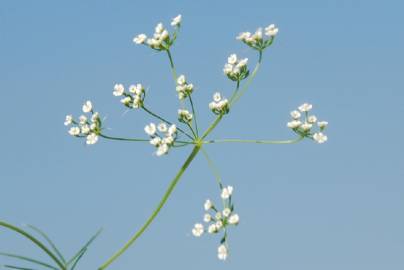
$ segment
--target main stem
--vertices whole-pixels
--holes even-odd
[[[163,197],[159,203],[154,211],[144,224],[133,236],[129,241],[99,268],[99,270],[105,269],[126,251],[143,233],[150,225],[163,207],[183,174],[198,153],[201,148],[201,144],[197,144],[193,149],[191,153],[186,160],[174,178],[171,182]]]

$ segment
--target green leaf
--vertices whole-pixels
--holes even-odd
[[[71,269],[69,270],[74,270],[76,266],[85,253],[88,249],[87,248],[83,250],[83,251],[77,258],[73,264]]]
[[[14,254],[0,252],[0,256],[3,256],[18,259],[25,261],[26,261],[43,266],[54,270],[58,270],[59,269],[55,267],[44,262],[38,260],[23,256]]]
[[[67,262],[67,265],[69,265],[73,263],[73,262],[81,256],[82,256],[82,253],[86,252],[86,251],[88,247],[99,235],[102,231],[102,229],[99,229],[96,234],[90,238],[88,242]]]
[[[35,270],[37,269],[29,268],[21,267],[10,265],[4,265],[5,268],[13,269],[26,270]]]
[[[43,237],[49,244],[55,252],[61,261],[65,264],[66,264],[66,262],[63,256],[56,246],[51,240],[43,231],[36,227],[32,225],[27,224],[27,226],[35,231]]]
[[[66,270],[66,267],[45,245],[36,238],[27,232],[13,225],[6,222],[0,220],[0,226],[6,228],[15,232],[23,236],[28,239],[45,252],[62,270]]]

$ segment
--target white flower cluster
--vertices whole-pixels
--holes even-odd
[[[286,125],[293,130],[293,131],[302,136],[307,137],[314,139],[318,143],[322,143],[326,142],[328,138],[323,132],[329,123],[325,121],[318,121],[316,115],[309,115],[309,113],[312,109],[312,105],[308,103],[305,103],[298,107],[298,110],[295,110],[290,113],[292,120]],[[313,126],[317,123],[319,130],[318,132],[313,132]],[[303,113],[305,119],[301,119]]]
[[[177,35],[177,31],[181,24],[182,17],[183,16],[179,15],[172,19],[171,25],[176,29],[171,38],[168,31],[164,27],[162,23],[158,23],[155,28],[155,31],[152,38],[148,38],[146,34],[140,34],[133,38],[133,42],[137,44],[144,44],[157,51],[168,50],[175,40]]]
[[[243,32],[238,35],[237,39],[240,40],[252,48],[257,50],[262,51],[267,47],[271,45],[273,41],[279,30],[274,26],[276,25],[272,24],[268,26],[263,30],[262,28],[258,28],[254,34],[253,34],[249,32]],[[268,37],[268,39],[264,39],[264,35]]]
[[[244,79],[249,75],[249,71],[247,67],[248,58],[240,59],[238,59],[236,54],[231,54],[228,58],[228,60],[223,69],[224,74],[230,79],[234,81],[240,81]]]
[[[179,109],[178,112],[178,120],[183,123],[188,123],[188,124],[192,122],[193,116],[188,110],[183,109]]]
[[[125,92],[125,87],[121,84],[115,84],[113,94],[115,96],[120,97],[124,97],[120,100],[122,104],[129,108],[140,108],[142,107],[145,95],[145,90],[143,86],[139,83],[135,85],[130,85],[128,91],[130,92]]]
[[[213,101],[209,103],[209,107],[212,112],[218,115],[221,114],[225,114],[229,112],[229,103],[227,99],[223,98],[219,92],[216,92],[213,96]]]
[[[234,206],[231,201],[233,190],[233,186],[229,186],[222,188],[221,197],[223,199],[224,209],[220,212],[214,205],[211,200],[206,200],[204,207],[206,212],[203,219],[206,224],[207,230],[202,223],[196,223],[193,227],[192,232],[195,237],[200,237],[206,232],[210,234],[216,234],[223,230],[225,232],[220,242],[220,245],[218,249],[218,258],[222,260],[226,260],[228,255],[227,240],[227,234],[226,230],[229,225],[239,225],[239,218],[238,214],[234,213]]]
[[[161,156],[167,154],[170,148],[174,144],[177,134],[177,127],[173,124],[169,126],[164,122],[157,125],[153,123],[151,123],[145,126],[144,130],[150,137],[150,143],[157,148],[156,153],[157,156]]]
[[[78,137],[86,137],[86,144],[90,145],[95,144],[98,140],[98,136],[101,131],[101,127],[102,123],[98,112],[93,112],[93,106],[91,101],[86,101],[81,108],[84,113],[91,113],[91,117],[87,117],[86,115],[81,115],[78,120],[79,121],[74,120],[73,115],[67,115],[65,119],[64,126],[70,126],[68,133],[73,136]]]
[[[184,75],[180,75],[177,79],[177,83],[176,90],[178,94],[178,98],[181,100],[185,99],[187,97],[192,94],[194,87],[192,83],[187,83],[186,79]]]

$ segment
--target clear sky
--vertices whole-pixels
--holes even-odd
[[[18,225],[29,223],[44,229],[67,255],[72,255],[100,226],[105,229],[83,260],[79,269],[95,269],[125,242],[150,214],[191,148],[172,151],[168,156],[156,158],[149,144],[111,142],[103,140],[91,147],[68,135],[63,123],[66,114],[79,115],[84,100],[91,99],[99,112],[105,116],[110,135],[143,136],[143,126],[152,120],[140,112],[127,112],[112,94],[113,85],[118,82],[127,84],[140,82],[149,87],[147,100],[152,108],[174,119],[178,105],[166,56],[132,43],[133,36],[143,32],[151,34],[157,22],[168,24],[174,15],[183,14],[183,29],[172,51],[178,71],[186,74],[196,87],[194,98],[199,114],[200,125],[205,128],[213,118],[207,106],[214,91],[220,90],[228,97],[233,86],[223,75],[222,68],[229,54],[234,52],[255,62],[257,56],[235,38],[238,33],[276,22],[280,30],[276,42],[264,55],[264,64],[250,90],[212,134],[211,138],[288,139],[294,136],[286,126],[290,111],[305,101],[313,103],[315,115],[330,122],[327,144],[318,145],[308,140],[296,145],[210,145],[206,148],[219,167],[225,183],[235,186],[234,200],[241,219],[240,226],[230,231],[231,257],[224,263],[216,259],[219,237],[206,236],[196,240],[190,233],[193,224],[202,219],[204,199],[210,198],[218,202],[219,194],[215,181],[202,155],[193,162],[156,221],[131,249],[109,269],[204,269],[349,270],[404,269],[404,157],[403,153],[404,71],[403,1],[328,0],[286,1],[21,1],[2,0],[0,10],[0,113],[2,117],[0,148],[0,218]],[[0,250],[45,258],[32,244],[19,236],[0,229]],[[0,264],[10,261],[0,257]]]

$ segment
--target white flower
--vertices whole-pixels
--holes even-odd
[[[218,231],[215,224],[211,224],[208,228],[208,233],[213,234],[211,233],[216,233]]]
[[[207,199],[204,204],[204,208],[206,212],[207,211],[211,209],[212,207],[213,209],[213,203],[208,199]]]
[[[241,68],[247,65],[248,61],[248,58],[246,58],[239,60],[239,62],[237,63],[237,67],[240,68]]]
[[[71,115],[66,115],[64,123],[65,126],[71,125],[73,121],[73,116]]]
[[[203,232],[204,234],[204,228],[203,224],[197,223],[196,225],[195,223],[193,230],[192,228],[192,233],[195,237],[199,237],[202,236]]]
[[[225,208],[222,212],[223,216],[227,218],[228,217],[230,216],[231,212],[230,208]]]
[[[265,35],[270,36],[268,37],[272,37],[276,36],[279,30],[280,29],[276,28],[274,24],[272,24],[268,26],[265,29]]]
[[[226,260],[228,256],[228,251],[225,245],[223,244],[219,246],[218,249],[218,258],[221,260]]]
[[[312,115],[308,117],[307,120],[309,123],[313,124],[317,121],[317,117],[313,115]]]
[[[312,105],[307,103],[305,103],[298,107],[298,109],[302,112],[307,112],[311,110],[312,109]]]
[[[221,220],[222,216],[221,212],[217,212],[215,215],[215,218],[219,220],[220,218]]]
[[[215,102],[219,102],[222,98],[220,93],[218,92],[216,92],[215,94],[214,92],[213,99]]]
[[[207,213],[204,215],[204,222],[210,222],[212,219],[211,215]]]
[[[141,34],[137,35],[135,38],[134,36],[133,42],[137,44],[144,44],[147,39],[147,36],[144,34]]]
[[[144,130],[149,136],[153,136],[156,132],[157,131],[156,126],[154,123],[150,123],[150,124],[145,126]]]
[[[82,109],[82,110],[84,113],[88,113],[92,111],[92,105],[91,101],[87,101],[83,104]]]
[[[123,98],[119,101],[125,105],[128,105],[131,101],[131,97],[128,96]]]
[[[168,153],[169,148],[167,144],[161,144],[157,149],[156,154],[157,156],[161,156],[164,155]]]
[[[236,214],[234,214],[230,216],[228,220],[229,224],[236,225],[239,223],[239,216]]]
[[[70,135],[74,136],[78,136],[80,133],[80,128],[78,127],[71,127],[68,132]]]
[[[153,146],[157,146],[160,145],[162,141],[160,137],[155,137],[150,140],[150,144],[155,145]]]
[[[328,139],[326,135],[320,132],[319,133],[315,133],[313,136],[313,138],[316,142],[320,144],[325,143]]]
[[[87,117],[85,115],[81,115],[79,118],[79,122],[82,126],[83,125],[87,123]]]
[[[311,129],[312,128],[312,124],[306,122],[302,124],[301,127],[303,131],[307,131]]]
[[[236,39],[244,41],[249,38],[251,37],[251,33],[249,32],[243,32],[239,34]]]
[[[166,123],[163,122],[158,125],[158,130],[161,132],[167,132],[168,128]]]
[[[237,55],[235,54],[231,54],[228,58],[228,64],[229,64],[233,65],[236,64],[237,60]]]
[[[95,144],[98,140],[98,136],[96,135],[98,134],[93,133],[89,134],[86,138],[86,144],[90,145]]]
[[[181,14],[179,14],[179,15],[172,19],[171,26],[176,26],[180,25],[182,18]]]
[[[288,127],[293,129],[297,128],[302,124],[301,121],[297,120],[294,120],[287,123],[287,125]]]
[[[256,41],[262,40],[263,33],[262,32],[262,28],[258,28],[254,34],[253,34],[251,38]]]
[[[299,111],[295,110],[290,113],[290,114],[293,119],[299,119],[301,117],[301,113]]]
[[[81,133],[86,134],[87,134],[91,131],[89,126],[86,124],[82,126],[81,127]]]
[[[221,198],[223,199],[227,199],[231,196],[233,192],[233,187],[231,186],[227,186],[229,187],[226,187],[222,189]]]
[[[178,115],[181,122],[182,121],[188,123],[192,121],[193,117],[193,115],[187,110],[183,109],[179,109],[178,111]]]
[[[184,75],[180,75],[177,79],[177,84],[180,85],[184,85],[186,82],[185,76]]]
[[[164,140],[163,138],[161,142],[164,144],[170,145],[173,144],[174,140],[175,139],[171,136],[168,136],[164,138]]]
[[[124,92],[124,90],[125,90],[123,85],[121,84],[115,84],[113,94],[115,96],[122,96]]]
[[[96,112],[91,116],[91,121],[93,122],[97,122],[99,118],[99,114],[100,113]]]
[[[155,33],[159,34],[163,32],[164,31],[164,27],[162,23],[158,23],[155,28]]]
[[[174,135],[177,131],[177,128],[175,124],[172,124],[168,129],[167,134],[170,136]]]
[[[326,127],[327,127],[328,123],[327,121],[320,121],[317,123],[320,128],[323,129]]]
[[[217,230],[220,230],[223,226],[223,222],[220,220],[218,220],[215,224]]]

